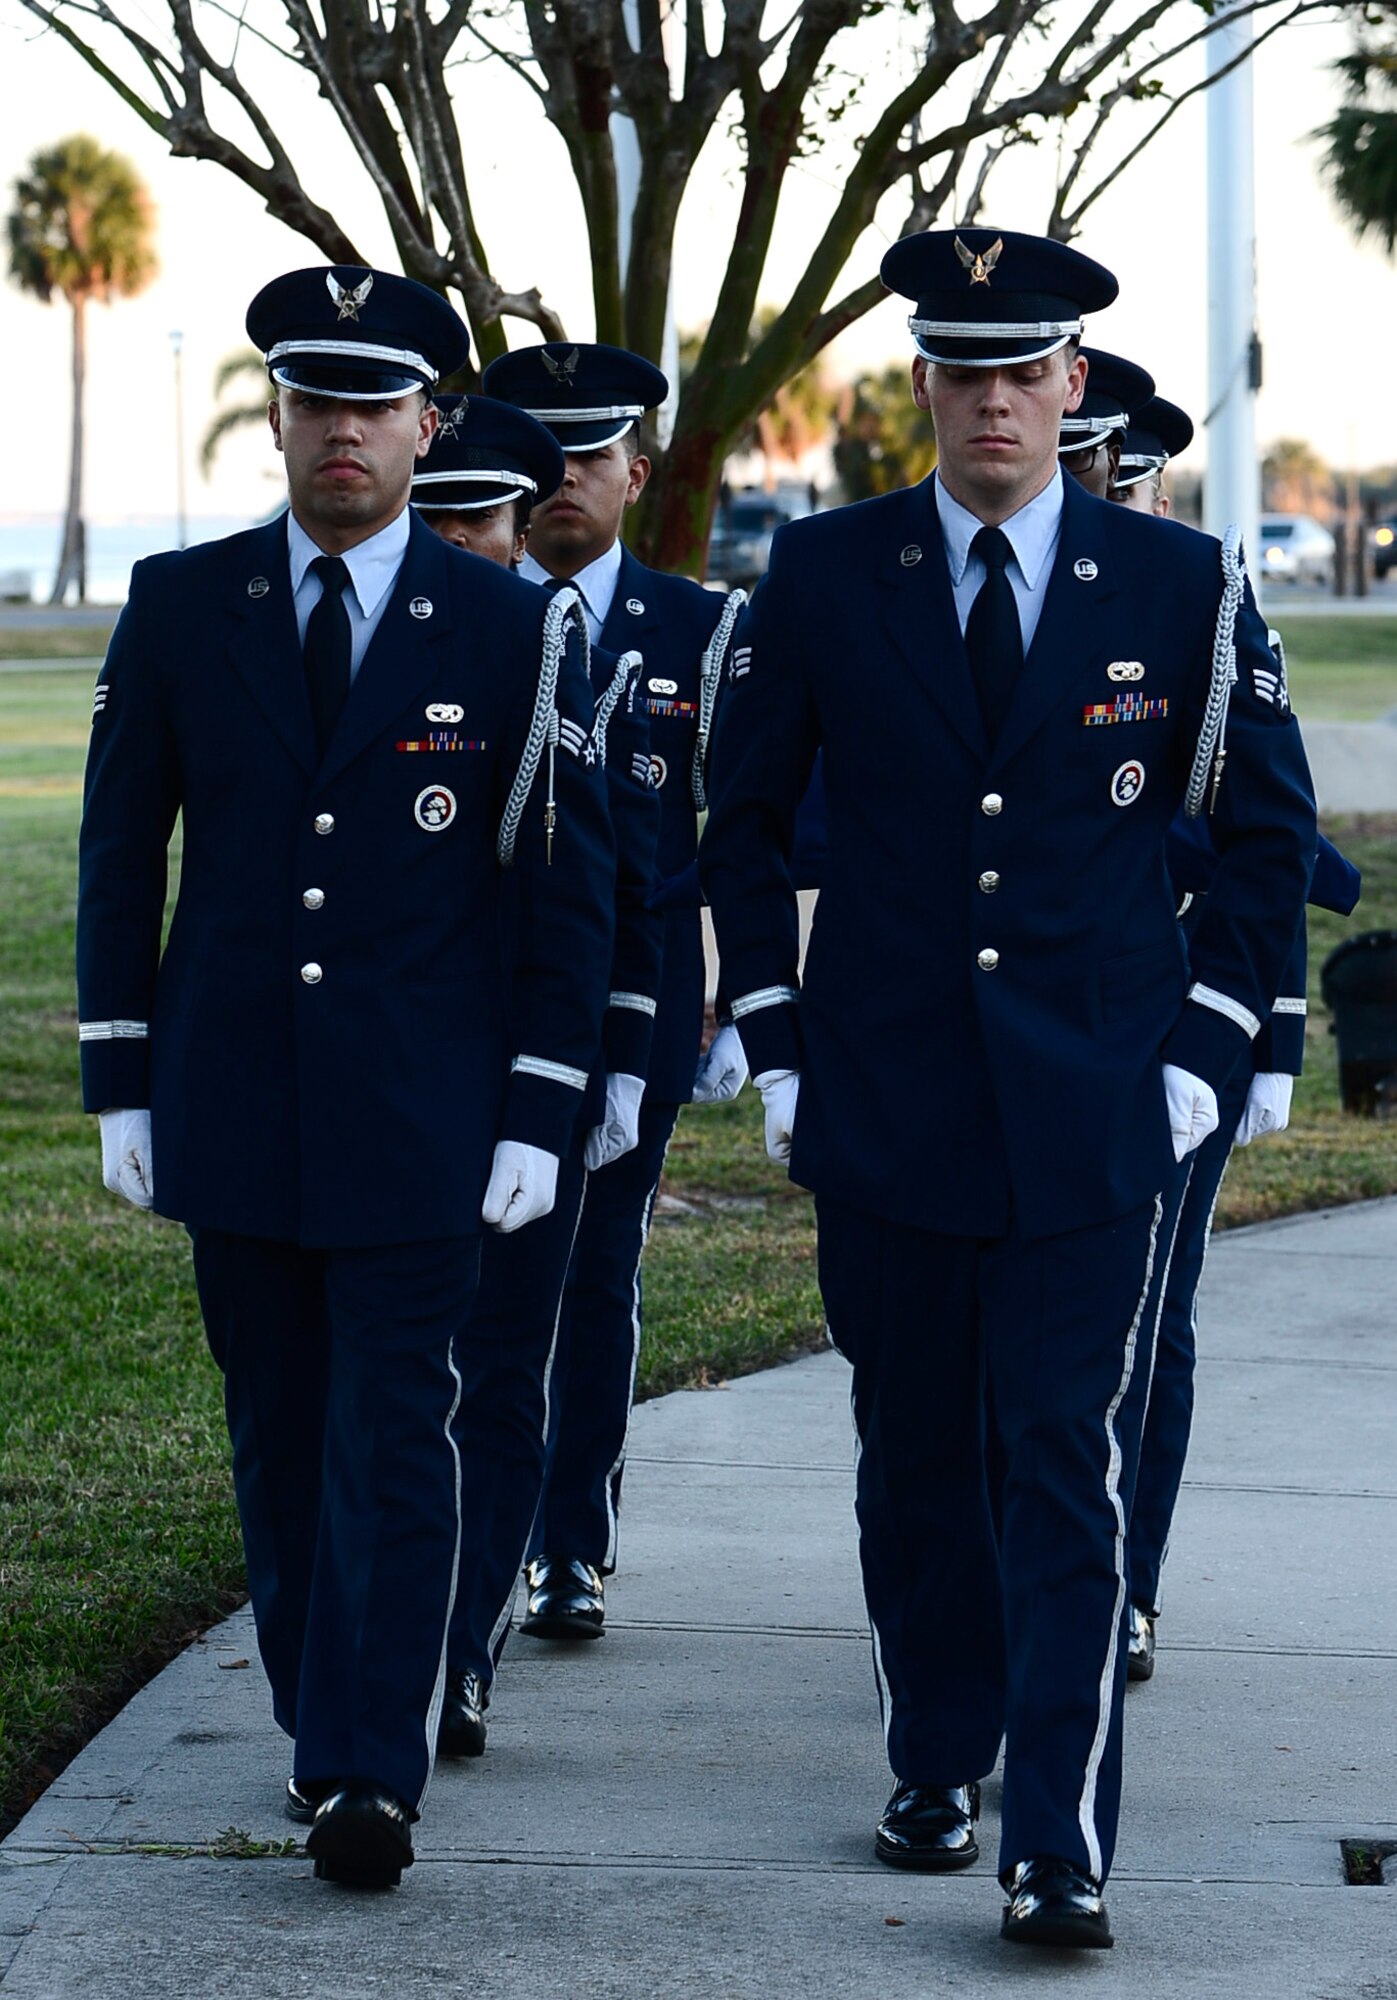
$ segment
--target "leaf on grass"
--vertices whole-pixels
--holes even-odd
[[[220,1670],[231,1670],[248,1669],[250,1665],[250,1659],[245,1657],[227,1661],[221,1661],[217,1663]]]

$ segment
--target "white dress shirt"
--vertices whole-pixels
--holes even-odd
[[[401,514],[376,534],[342,554],[351,579],[343,599],[349,614],[351,633],[351,683],[356,676],[398,576],[406,552],[410,531],[410,510],[405,506]],[[311,611],[322,595],[321,579],[310,570],[311,562],[325,553],[288,510],[288,545],[293,602],[302,646]]]
[[[1032,644],[1059,541],[1063,506],[1063,475],[1059,465],[1047,486],[1028,504],[999,525],[1014,551],[1006,570],[1018,609],[1025,658]],[[987,573],[983,559],[971,553],[971,544],[984,523],[951,496],[937,474],[934,492],[958,618],[964,633],[971,607]]]
[[[619,539],[603,554],[566,582],[582,596],[590,641],[594,646],[600,643],[600,637],[614,598],[621,566],[622,549]],[[527,551],[519,567],[519,574],[531,582],[545,586],[556,579]]]

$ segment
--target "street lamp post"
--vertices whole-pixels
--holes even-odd
[[[172,351],[175,411],[176,455],[176,495],[177,547],[182,550],[187,547],[187,515],[186,500],[183,377],[182,364],[183,334],[181,330],[172,330],[169,335]]]
[[[1207,467],[1204,488],[1204,527],[1219,538],[1230,523],[1240,526],[1249,563],[1259,564],[1260,479],[1255,436],[1255,393],[1260,384],[1260,347],[1256,324],[1252,46],[1254,38],[1250,13],[1243,13],[1207,37],[1208,74],[1219,78],[1207,91],[1209,410],[1207,418]],[[1237,0],[1226,0],[1223,17],[1235,10]]]

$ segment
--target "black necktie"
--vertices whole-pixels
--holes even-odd
[[[979,556],[986,565],[986,575],[972,605],[964,633],[988,742],[992,749],[1006,718],[1023,664],[1022,633],[1017,605],[1006,567],[1014,554],[1010,542],[998,527],[982,526],[972,540],[971,553]]]
[[[322,593],[307,619],[303,651],[305,671],[318,752],[323,757],[348,693],[352,650],[349,614],[342,595],[350,577],[346,564],[340,557],[319,556],[309,566],[321,581]]]

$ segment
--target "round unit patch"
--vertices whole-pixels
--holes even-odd
[[[1137,800],[1143,789],[1146,775],[1144,766],[1139,760],[1131,759],[1120,765],[1112,777],[1110,789],[1111,801],[1118,806],[1126,806]]]
[[[659,789],[664,783],[668,774],[668,768],[665,758],[652,754],[649,759],[650,771],[650,783],[652,788]]]
[[[457,810],[457,801],[451,790],[443,786],[434,785],[421,790],[414,804],[414,817],[419,827],[429,832],[445,830],[454,820]]]

